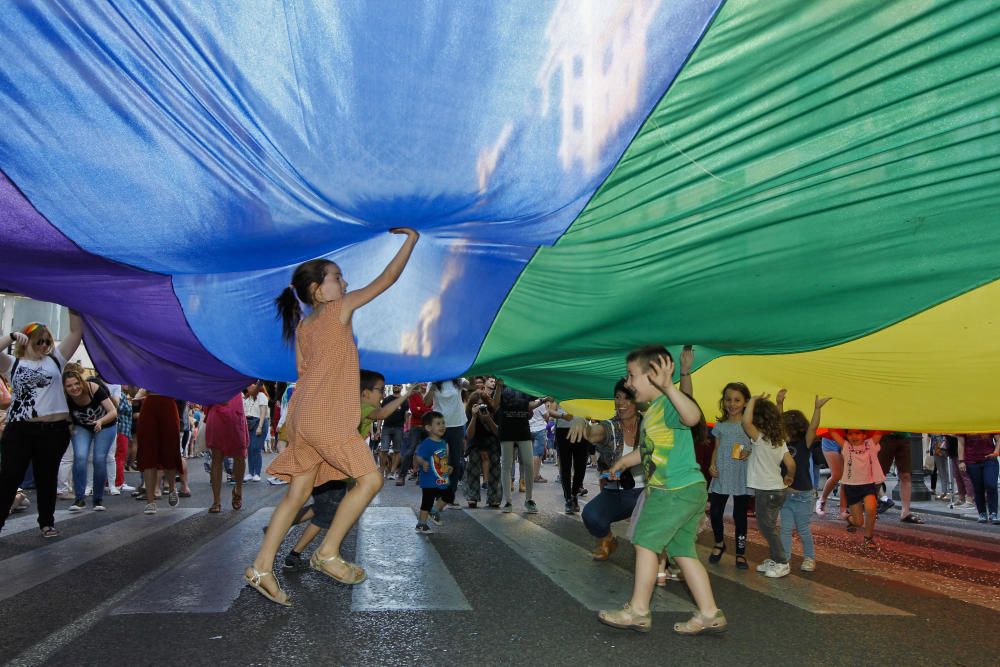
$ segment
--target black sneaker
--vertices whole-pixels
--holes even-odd
[[[433,531],[430,528],[426,523],[418,523],[415,527],[415,532],[422,534],[428,534],[426,535],[432,534]]]
[[[580,508],[578,500],[576,496],[574,496],[572,500],[572,504],[573,512],[577,514],[580,510]]]
[[[564,510],[566,514],[573,514],[574,512],[573,504],[572,500],[566,500]]]
[[[298,569],[303,567],[304,563],[302,559],[301,554],[293,551],[292,551],[284,558],[283,569]]]
[[[105,511],[105,507],[102,502],[103,501],[95,501],[93,504],[93,510],[96,511]]]
[[[877,506],[877,513],[882,514],[889,509],[895,506],[894,501],[890,498],[886,498],[885,500],[879,499]]]
[[[85,507],[85,502],[82,500],[77,500],[71,505],[66,509],[70,512],[77,512],[82,511]]]
[[[429,514],[430,518],[436,525],[440,526],[442,523],[440,513],[441,515],[441,511],[431,511]]]

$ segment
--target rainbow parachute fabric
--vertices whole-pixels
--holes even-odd
[[[527,391],[573,398],[608,397],[630,347],[652,341],[696,345],[695,393],[709,417],[722,384],[738,378],[757,392],[789,387],[791,407],[805,407],[816,392],[835,396],[823,414],[832,425],[943,432],[997,429],[1000,417],[990,398],[1000,363],[1000,11],[990,2],[680,0],[472,2],[249,0],[238,3],[15,1],[0,4],[0,287],[81,310],[91,357],[106,376],[203,402],[225,399],[252,377],[293,379],[294,355],[282,342],[272,303],[298,263],[319,256],[336,260],[355,287],[373,279],[399,246],[389,227],[412,226],[423,236],[400,282],[354,317],[363,364],[401,382],[490,370]]]

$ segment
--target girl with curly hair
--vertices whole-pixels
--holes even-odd
[[[791,485],[795,478],[796,465],[786,445],[786,437],[782,414],[775,403],[769,400],[769,394],[762,394],[750,399],[746,407],[743,418],[743,428],[752,441],[747,473],[747,486],[755,491],[758,528],[768,542],[771,556],[757,567],[757,571],[770,578],[784,577],[790,573],[787,554],[782,544],[778,530],[778,518],[785,501],[785,488]],[[780,470],[783,463],[786,470],[784,478]]]

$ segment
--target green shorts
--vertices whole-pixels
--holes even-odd
[[[704,515],[707,499],[706,484],[698,483],[676,490],[665,490],[654,488],[649,488],[634,534],[632,542],[658,554],[666,548],[671,558],[682,557],[698,558],[695,544],[701,519]]]

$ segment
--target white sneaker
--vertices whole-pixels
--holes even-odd
[[[249,482],[253,480],[253,477],[251,476],[252,475],[246,474],[243,480],[245,482]]]
[[[815,513],[821,517],[825,516],[825,502],[821,499],[817,499],[815,506]]]
[[[816,567],[816,563],[814,559],[810,558],[804,558],[800,567],[800,570],[804,572],[811,572],[815,571]]]
[[[771,578],[780,578],[790,574],[790,567],[788,563],[774,563],[772,568],[765,572],[765,576]]]
[[[756,567],[756,571],[760,573],[766,573],[778,563],[768,558]]]
[[[136,488],[126,483],[125,483],[119,488],[120,492],[132,492],[136,490]]]
[[[253,475],[252,477],[252,481],[257,482],[261,481],[261,479],[260,475]]]
[[[109,489],[109,494],[113,496],[117,496],[121,494],[121,490],[118,487],[112,486]]]
[[[269,485],[279,486],[288,484],[289,483],[276,477],[270,477],[267,481]]]
[[[143,514],[148,515],[156,514],[157,510],[157,507],[155,503],[148,503],[145,507]]]

